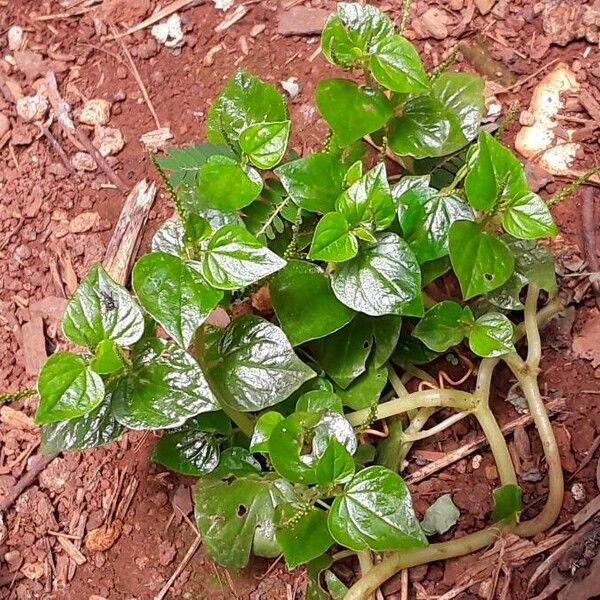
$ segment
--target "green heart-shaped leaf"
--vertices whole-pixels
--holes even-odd
[[[273,306],[281,327],[294,347],[308,341],[323,337],[340,329],[352,320],[356,314],[344,305],[334,296],[328,279],[321,268],[308,262],[294,260],[290,262],[271,279],[269,286]]]
[[[350,230],[349,224],[345,216],[337,212],[332,212],[323,216],[317,224],[309,253],[309,258],[313,260],[320,260],[330,262],[343,262],[352,258],[358,253],[358,242],[355,236]]]
[[[287,192],[298,207],[308,211],[326,213],[334,210],[336,199],[343,190],[346,167],[339,157],[322,151],[279,166],[275,171]]]
[[[93,350],[102,340],[110,339],[120,346],[130,346],[140,339],[144,329],[143,317],[139,308],[132,300],[128,291],[112,280],[101,265],[97,264],[91,270],[76,290],[67,307],[63,320],[63,332],[75,344],[88,347]]]
[[[340,301],[354,310],[373,316],[379,316],[389,314],[415,314],[410,304],[421,295],[420,270],[415,256],[407,243],[394,233],[382,233],[377,235],[377,243],[363,246],[355,258],[339,265],[332,275],[332,290]]]
[[[393,114],[393,106],[387,97],[381,91],[370,88],[360,87],[353,81],[342,79],[329,79],[318,82],[316,90],[316,104],[322,116],[329,125],[343,147],[383,127]]]
[[[512,200],[504,212],[502,220],[502,224],[505,231],[517,238],[526,239],[536,239],[544,237],[554,236],[558,233],[558,229],[555,223],[548,207],[542,198],[538,195],[532,192],[528,192]]]
[[[122,353],[119,351],[119,347],[111,340],[104,340],[98,344],[95,353],[95,355],[90,364],[91,369],[99,374],[110,374],[120,370],[124,367],[124,362]]]
[[[240,136],[239,141],[241,148],[248,156],[253,164],[257,167],[264,170],[268,170],[273,168],[280,162],[284,155],[286,150],[290,132],[291,122],[287,120],[285,121],[266,123],[258,123],[250,126],[243,130]]]
[[[120,423],[131,429],[165,429],[179,427],[188,419],[201,413],[219,410],[219,405],[200,368],[192,356],[177,346],[156,339],[154,344],[149,344],[135,356],[130,371],[115,382],[112,392],[112,407],[114,415]]]
[[[463,221],[458,221],[452,224],[449,234],[449,249],[452,266],[459,280],[463,298],[467,300],[477,295],[489,292],[501,286],[509,279],[514,269],[514,257],[505,243],[494,235],[483,231],[478,223]]]
[[[336,208],[347,220],[350,225],[356,227],[360,225],[370,226],[377,231],[385,229],[391,224],[395,217],[395,205],[391,195],[384,163],[379,163],[354,183],[337,199]]]
[[[218,359],[215,365],[209,369],[210,381],[220,399],[232,408],[243,411],[257,411],[274,405],[286,399],[306,381],[314,377],[315,373],[296,356],[289,341],[281,329],[257,316],[247,315],[234,321],[223,331],[216,348]]]
[[[273,85],[265,82],[243,70],[238,70],[228,82],[212,104],[207,115],[206,132],[207,137],[210,142],[229,145],[236,153],[241,154],[239,139],[242,132],[251,125],[269,122],[279,122],[287,120],[288,116],[284,98]]]
[[[196,330],[208,317],[211,311],[216,307],[223,297],[223,292],[212,288],[198,271],[175,256],[161,252],[153,252],[142,257],[135,265],[132,275],[132,284],[139,301],[145,309],[165,330],[178,344],[185,348],[189,346]]]
[[[41,449],[44,454],[53,454],[73,450],[82,450],[99,446],[111,442],[119,437],[123,431],[122,425],[118,423],[112,414],[110,406],[110,395],[92,411],[81,416],[63,421],[59,421],[42,425],[41,432]]]
[[[426,312],[424,316],[414,329],[412,335],[425,343],[428,347],[436,352],[444,352],[450,348],[461,343],[473,325],[474,317],[469,307],[462,307],[456,302],[448,300],[436,304]]]
[[[342,494],[335,498],[328,516],[328,525],[333,538],[342,545],[356,551],[371,549],[376,551],[395,550],[404,550],[426,546],[427,542],[414,512],[411,497],[404,480],[394,472],[381,466],[372,466],[362,470],[347,484]]]
[[[417,258],[421,263],[437,259],[448,254],[448,233],[453,222],[460,220],[472,220],[474,216],[471,207],[456,193],[444,193],[428,187],[415,187],[407,191],[401,196],[398,206],[398,218],[406,241],[408,241]]]
[[[259,417],[255,424],[254,431],[250,443],[250,452],[268,452],[268,442],[273,430],[277,424],[284,420],[284,416],[276,411],[267,411]]]
[[[418,93],[427,91],[430,85],[428,76],[424,68],[417,50],[410,42],[400,35],[393,35],[377,43],[370,59],[370,69],[376,81],[388,89],[400,93]]]
[[[504,315],[500,313],[487,313],[476,320],[469,335],[469,344],[472,351],[476,354],[483,357],[494,357],[516,351],[513,343],[514,333],[513,325],[510,320]]]
[[[523,509],[522,498],[522,490],[517,484],[506,484],[492,491],[494,503],[494,508],[491,519],[495,522],[518,522],[519,516]]]
[[[104,398],[104,385],[101,377],[89,367],[87,361],[79,355],[68,352],[56,352],[50,356],[41,369],[37,384],[37,389],[40,399],[35,416],[36,423],[41,424],[67,420],[82,416],[96,408]]]
[[[293,569],[300,565],[315,559],[328,550],[334,542],[327,528],[327,513],[321,509],[311,508],[307,511],[301,505],[298,509],[292,502],[278,505],[275,511],[276,538],[282,549],[288,569]]]
[[[211,208],[227,212],[233,212],[246,206],[256,199],[262,190],[263,184],[261,177],[255,170],[249,167],[244,168],[233,159],[222,156],[214,156],[205,163],[198,172],[197,185],[197,198],[201,209]]]
[[[242,227],[237,225],[226,225],[218,230],[209,241],[206,251],[200,262],[202,273],[209,284],[219,289],[230,290],[245,287],[262,279],[284,267],[286,262],[265,246]]]
[[[368,368],[366,372],[361,375],[351,384],[345,389],[338,389],[337,393],[344,405],[348,406],[354,410],[358,410],[370,407],[377,404],[383,390],[387,384],[388,378],[388,373],[385,367],[376,368],[372,363]]]

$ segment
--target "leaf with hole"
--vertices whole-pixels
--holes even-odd
[[[457,221],[451,226],[449,234],[449,252],[453,269],[459,280],[463,298],[467,300],[477,295],[484,294],[498,288],[506,282],[512,274],[514,269],[514,258],[508,246],[500,239],[494,235],[483,230],[478,223],[463,221]]]
[[[255,555],[272,558],[281,553],[281,549],[275,538],[274,509],[280,504],[295,500],[295,495],[290,484],[280,479],[262,478],[248,476],[228,481],[223,481],[212,478],[199,479],[195,489],[195,518],[204,547],[211,557],[221,566],[232,569],[243,568],[248,562],[252,551]]]

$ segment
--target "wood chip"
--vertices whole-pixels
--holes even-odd
[[[103,262],[105,268],[114,280],[123,285],[127,283],[132,263],[135,258],[138,246],[141,240],[141,232],[146,222],[156,194],[156,185],[143,179],[136,185],[127,198],[107,249]]]
[[[31,418],[21,411],[16,410],[8,406],[2,406],[0,409],[0,421],[12,429],[17,429],[38,432],[39,427]]]
[[[29,308],[31,315],[38,315],[44,318],[59,321],[63,318],[68,302],[65,298],[54,296],[48,296],[40,300],[31,304]]]
[[[28,375],[34,376],[38,375],[42,366],[45,362],[47,358],[43,322],[41,316],[33,316],[30,321],[24,324],[21,328],[21,339],[25,365],[25,369]]]
[[[58,535],[56,538],[58,542],[71,559],[79,566],[83,565],[87,560],[86,558],[76,547],[68,538]]]
[[[226,18],[213,29],[217,33],[222,33],[228,29],[244,17],[250,10],[248,6],[238,5],[232,14]]]
[[[590,92],[585,89],[581,89],[578,100],[588,113],[596,122],[600,124],[600,104],[594,97]]]

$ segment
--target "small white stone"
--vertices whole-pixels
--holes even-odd
[[[296,81],[297,77],[291,77],[286,80],[280,82],[282,87],[288,94],[292,99],[296,97],[299,94],[300,88],[299,84]]]
[[[115,155],[122,150],[125,144],[121,131],[116,128],[97,126],[95,129],[95,135],[92,143],[99,151],[104,158],[110,155]]]
[[[40,94],[37,94],[32,96],[25,96],[17,100],[16,105],[16,110],[19,117],[28,123],[41,120],[43,119],[48,109],[48,101],[46,97]]]
[[[106,125],[110,118],[110,103],[104,99],[91,99],[86,102],[80,112],[78,118],[81,123],[94,126],[97,125]]]
[[[580,483],[574,483],[571,489],[571,492],[575,501],[580,502],[584,501],[586,497],[585,487]]]
[[[173,13],[167,20],[152,27],[151,33],[155,39],[169,48],[176,48],[182,46],[184,42],[184,36],[181,27],[181,18],[177,13]]]
[[[20,49],[23,41],[23,28],[17,25],[13,25],[8,31],[8,44],[10,51],[14,52]]]
[[[215,7],[217,10],[226,11],[230,9],[233,5],[234,4],[234,0],[213,0],[214,2]]]
[[[97,167],[96,163],[91,155],[87,153],[83,152],[76,152],[71,159],[71,163],[74,168],[79,171],[95,171]]]
[[[481,455],[477,454],[473,457],[472,462],[472,468],[475,470],[479,469],[481,465],[483,459]]]

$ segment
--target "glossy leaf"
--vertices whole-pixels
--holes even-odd
[[[110,339],[120,346],[128,346],[133,344],[141,337],[144,327],[142,313],[125,288],[114,282],[101,265],[97,264],[91,270],[76,290],[67,307],[63,320],[63,330],[68,339],[77,345],[86,346],[93,350],[103,339]]]
[[[316,374],[296,356],[289,341],[281,329],[257,316],[247,315],[232,322],[222,333],[217,346],[218,362],[208,370],[211,384],[222,401],[232,408],[242,411],[255,411],[270,407],[284,400],[305,382]]]
[[[356,466],[353,456],[346,447],[335,438],[331,438],[324,452],[316,463],[315,472],[316,479],[318,484],[323,485],[334,483],[346,483],[354,474]]]
[[[392,471],[380,466],[371,466],[360,471],[346,486],[343,493],[335,499],[328,516],[328,525],[333,538],[342,545],[356,551],[364,550],[369,548],[376,551],[395,550],[404,550],[426,546],[427,542],[414,512],[409,491],[403,479]]]
[[[228,82],[212,104],[207,115],[206,134],[209,141],[218,144],[225,144],[231,146],[235,152],[240,153],[239,138],[242,132],[251,125],[269,122],[279,122],[287,120],[287,109],[283,97],[272,84],[266,83],[245,71],[239,69]]]
[[[500,313],[487,313],[476,320],[469,335],[469,344],[472,351],[476,354],[483,357],[494,357],[516,351],[513,344],[514,330],[511,321],[504,315]]]
[[[145,309],[165,330],[178,344],[185,348],[189,346],[196,330],[208,317],[211,311],[216,307],[223,297],[223,293],[211,287],[198,271],[175,256],[161,252],[155,252],[144,255],[136,264],[132,273],[132,285],[140,302]]]
[[[426,312],[424,316],[414,329],[412,335],[419,339],[435,352],[441,353],[456,345],[460,344],[473,325],[474,317],[469,307],[462,307],[454,301],[447,300],[436,304]]]
[[[506,484],[492,491],[494,503],[494,508],[491,519],[495,522],[518,522],[519,516],[523,509],[522,498],[522,490],[518,485],[512,484]]]
[[[184,239],[184,229],[180,219],[175,217],[165,220],[156,232],[152,240],[151,247],[152,252],[163,252],[178,257],[183,257],[185,252]]]
[[[429,79],[416,49],[410,42],[400,35],[392,35],[378,43],[370,58],[370,68],[375,80],[389,90],[401,93],[413,93],[426,92],[429,87]]]
[[[327,412],[322,415],[315,413],[295,412],[275,426],[269,438],[268,449],[271,462],[277,473],[289,481],[307,485],[319,482],[317,467],[320,459],[326,451],[331,439],[336,439],[352,455],[357,449],[357,442],[353,429],[343,415],[333,412]]]
[[[316,508],[305,509],[301,506],[297,507],[290,503],[278,505],[275,511],[276,538],[282,549],[288,569],[293,569],[318,557],[328,550],[334,542],[327,528],[327,512]]]
[[[302,394],[298,399],[295,408],[296,412],[309,412],[321,414],[328,411],[336,412],[343,414],[344,410],[340,399],[337,394],[330,390],[311,390]]]
[[[197,186],[198,200],[202,209],[211,208],[222,211],[231,212],[238,210],[248,205],[257,198],[263,188],[263,182],[257,172],[250,168],[244,169],[236,160],[220,156],[214,156],[198,172]]]
[[[172,432],[165,433],[153,449],[151,460],[161,464],[173,471],[186,475],[199,476],[213,471],[219,463],[220,453],[220,441],[224,438],[218,434],[231,429],[230,421],[224,416],[220,420],[224,419],[229,427],[217,427],[218,431],[214,431],[214,419],[211,419],[212,413],[206,415],[209,419],[205,422],[205,414],[189,420],[180,428]],[[217,415],[223,413],[213,413]]]
[[[423,342],[418,339],[404,331],[402,331],[397,346],[392,356],[392,361],[396,364],[401,365],[408,365],[410,364],[419,365],[428,363],[436,359],[439,354],[429,349]]]
[[[314,342],[310,347],[311,352],[319,365],[339,387],[345,388],[360,375],[365,372],[367,359],[372,351],[373,343],[372,326],[370,322],[359,315],[348,325],[339,331],[321,340]],[[336,352],[331,352],[331,348],[335,348]]]
[[[339,196],[336,203],[336,210],[343,215],[351,226],[356,227],[360,225],[370,226],[374,230],[379,231],[387,228],[395,218],[395,207],[388,184],[386,171],[384,163],[379,163],[364,175]]]
[[[344,146],[360,139],[364,136],[383,127],[393,114],[393,106],[386,96],[381,91],[370,88],[360,87],[354,82],[346,79],[326,79],[319,82],[316,89],[316,104],[322,116],[329,125],[338,139],[340,144]]]
[[[461,220],[474,220],[473,212],[469,205],[456,193],[444,193],[428,187],[415,187],[404,193],[400,199],[398,206],[398,217],[404,238],[410,245],[420,263],[438,259],[448,254],[448,234],[452,223]]]
[[[260,462],[245,448],[236,446],[222,450],[218,465],[215,470],[211,473],[211,477],[218,478],[243,477],[250,475],[256,475],[261,473],[262,469]]]
[[[534,241],[526,240],[519,240],[507,235],[502,238],[513,254],[515,261],[514,273],[505,284],[486,295],[486,299],[494,305],[507,310],[517,310],[525,308],[519,297],[522,289],[529,282],[546,291],[551,295],[555,294],[558,289],[556,279],[554,259],[548,247],[538,244]]]
[[[519,196],[510,202],[503,215],[502,220],[502,224],[505,231],[517,238],[526,239],[536,239],[544,237],[554,236],[558,233],[558,229],[555,223],[547,205],[540,196],[532,192],[529,192]]]
[[[321,50],[329,62],[347,67],[351,66],[355,61],[371,54],[380,43],[389,39],[393,34],[394,29],[391,20],[383,13],[374,6],[355,3],[338,2],[337,7],[337,13],[329,16],[323,31],[321,41]]]
[[[344,327],[355,316],[354,312],[337,300],[332,291],[329,280],[320,267],[304,261],[292,260],[272,278],[269,285],[272,303],[281,327],[294,347],[308,341],[326,336]]]
[[[388,378],[387,371],[385,367],[376,368],[372,363],[368,368],[366,372],[361,375],[345,389],[338,389],[337,393],[344,405],[356,410],[370,407],[377,403],[387,383]]]
[[[444,494],[437,499],[432,505],[428,507],[421,523],[421,527],[425,534],[429,536],[443,534],[450,530],[457,522],[460,516],[460,512],[452,500],[451,494]]]
[[[409,305],[420,295],[421,286],[418,262],[408,244],[394,233],[382,233],[377,235],[377,243],[364,246],[355,258],[338,266],[331,276],[332,289],[337,298],[343,303],[354,310],[373,316],[379,316],[389,314],[415,314]]]
[[[242,227],[237,225],[226,225],[218,230],[210,240],[207,249],[200,262],[202,273],[209,284],[219,289],[228,290],[237,289],[252,284],[284,267],[286,262],[262,244]]]
[[[191,355],[175,345],[157,340],[155,344],[149,345],[135,356],[133,364],[128,373],[115,382],[112,392],[112,406],[115,417],[122,424],[131,429],[166,429],[180,426],[189,418],[202,413],[218,410],[219,405],[200,368]]]
[[[116,421],[110,409],[110,395],[96,407],[96,408],[80,417],[44,424],[41,429],[41,451],[45,454],[53,454],[66,451],[87,449],[103,445],[113,441],[119,437],[123,431],[123,427]]]
[[[358,252],[358,241],[354,234],[350,231],[350,226],[345,216],[337,212],[331,212],[323,216],[318,223],[316,228],[308,256],[313,260],[318,260],[330,262],[343,262],[354,258]]]
[[[333,211],[335,206],[335,201],[344,188],[344,179],[346,171],[346,166],[337,156],[324,152],[312,154],[282,165],[275,170],[283,185],[295,204],[306,211],[325,213]]]
[[[452,225],[449,234],[449,249],[452,266],[459,280],[463,298],[467,300],[477,295],[489,292],[503,285],[513,273],[514,267],[514,257],[505,243],[495,236],[482,230],[479,224],[466,221],[458,221]]]
[[[270,558],[277,556],[282,551],[275,538],[274,510],[277,505],[294,500],[295,496],[290,484],[280,479],[271,479],[249,476],[236,479],[230,482],[217,480],[213,478],[199,479],[195,489],[195,517],[204,548],[210,557],[221,566],[232,569],[242,568],[247,564],[251,553]]]
[[[439,76],[432,85],[430,94],[411,96],[402,109],[402,115],[392,120],[388,134],[389,146],[399,155],[420,158],[442,156],[455,153],[476,137],[484,109],[483,80],[476,76],[464,73],[452,73],[448,72]]]
[[[98,406],[104,399],[104,385],[100,376],[89,368],[86,360],[79,355],[68,352],[56,352],[50,356],[41,369],[37,384],[37,390],[40,398],[39,403],[35,416],[36,423],[41,424],[52,423],[76,418],[88,413]]]
[[[277,424],[284,420],[284,416],[280,413],[273,411],[268,411],[261,415],[256,422],[250,444],[250,452],[268,452],[268,442],[273,430]]]
[[[123,357],[116,344],[111,340],[104,340],[98,344],[95,353],[95,355],[90,364],[92,370],[99,374],[109,374],[121,370],[124,366]]]
[[[242,151],[247,154],[251,162],[257,167],[264,170],[268,170],[274,167],[280,162],[284,155],[287,147],[291,124],[289,120],[266,123],[258,123],[250,126],[243,130],[240,136],[239,141]]]
[[[402,322],[402,318],[392,315],[380,317],[359,317],[367,320],[371,324],[375,346],[373,354],[373,363],[374,367],[378,368],[386,364],[397,345],[400,334]]]

